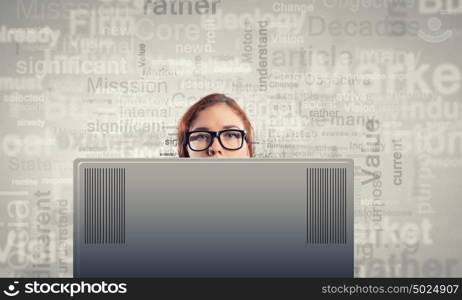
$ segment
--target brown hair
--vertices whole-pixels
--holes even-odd
[[[238,105],[236,101],[222,94],[214,93],[206,96],[191,106],[185,113],[179,122],[177,134],[178,153],[179,157],[189,157],[185,135],[190,130],[190,126],[196,117],[198,112],[203,110],[213,105],[223,103],[229,106],[242,120],[244,124],[246,132],[246,142],[249,149],[250,157],[253,157],[254,153],[253,144],[253,128],[247,116],[240,106]]]

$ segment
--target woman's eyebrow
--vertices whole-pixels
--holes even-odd
[[[197,127],[197,128],[190,130],[193,131],[207,131],[210,129],[207,127]]]
[[[210,129],[207,127],[197,127],[197,128],[190,130],[193,131],[207,131]],[[224,129],[228,129],[235,128],[240,129],[240,127],[236,125],[227,125],[222,127]]]

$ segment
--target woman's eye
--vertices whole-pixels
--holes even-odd
[[[239,134],[235,133],[228,133],[224,135],[226,136],[224,137],[229,138],[239,138]]]
[[[194,135],[190,137],[191,142],[192,141],[197,141],[206,140],[210,137],[206,134],[196,134],[198,135]]]

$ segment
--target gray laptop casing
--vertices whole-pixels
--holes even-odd
[[[77,159],[74,163],[74,277],[353,277],[353,160],[319,160],[217,159]]]

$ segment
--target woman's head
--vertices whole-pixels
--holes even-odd
[[[222,94],[212,94],[203,98],[190,107],[183,116],[179,123],[177,136],[179,157],[212,157],[216,158],[225,157],[253,157],[254,153],[253,146],[253,129],[250,122],[245,113],[236,102],[236,101]]]

